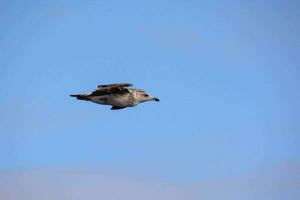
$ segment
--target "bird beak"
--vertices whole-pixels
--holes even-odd
[[[159,102],[160,100],[158,98],[154,98],[151,100]]]

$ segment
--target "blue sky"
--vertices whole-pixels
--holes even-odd
[[[244,183],[254,184],[261,181],[252,178],[270,171],[267,180],[277,179],[278,174],[293,183],[291,187],[257,194],[256,199],[273,199],[282,195],[287,199],[296,199],[300,193],[293,189],[300,186],[298,173],[299,169],[300,95],[299,59],[300,45],[299,2],[295,1],[230,1],[27,1],[0,1],[0,110],[0,170],[2,175],[13,181],[20,171],[30,174],[40,170],[38,178],[29,178],[33,187],[43,182],[45,191],[49,191],[48,184],[40,180],[48,174],[60,174],[64,171],[80,168],[87,173],[96,169],[116,177],[123,176],[128,181],[144,179],[155,184],[165,182],[177,185],[174,191],[179,191],[186,184],[193,188],[217,180],[218,184],[209,187],[218,187],[223,182],[233,182],[247,188]],[[162,100],[158,103],[148,102],[134,108],[112,111],[107,107],[68,98],[69,94],[92,91],[99,83],[130,82]],[[155,186],[156,199],[175,199],[171,196],[160,193],[159,186]],[[223,189],[223,193],[234,194],[229,199],[243,190]],[[199,191],[195,190],[189,199],[198,199]],[[125,185],[112,182],[111,187],[121,188]],[[245,190],[245,199],[250,198],[253,192]],[[94,180],[90,177],[79,182],[87,183]],[[141,187],[139,181],[131,187]],[[11,188],[7,188],[2,194],[8,194]],[[29,197],[42,195],[28,193]],[[183,190],[183,196],[190,192]],[[207,199],[215,199],[208,195]]]

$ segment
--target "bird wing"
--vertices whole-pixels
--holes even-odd
[[[115,87],[130,87],[134,86],[130,83],[114,83],[116,84],[111,84],[99,85],[98,88],[102,88]]]
[[[90,94],[89,96],[99,96],[111,94],[123,94],[128,93],[130,92],[128,88],[129,87],[133,86],[132,84],[128,83],[117,83],[117,84],[99,85],[97,89]]]

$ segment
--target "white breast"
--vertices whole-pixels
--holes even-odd
[[[91,99],[90,101],[95,103],[105,105],[109,105],[121,107],[129,107],[134,106],[131,99],[129,94],[121,94],[123,95],[115,94],[110,94],[112,95],[107,95],[91,97]]]

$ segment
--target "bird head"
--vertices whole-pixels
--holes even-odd
[[[156,102],[161,101],[158,98],[154,97],[142,90],[135,90],[135,99],[140,103],[148,101],[158,101]]]

